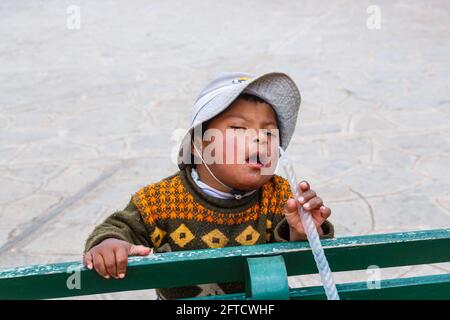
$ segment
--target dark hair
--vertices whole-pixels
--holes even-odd
[[[247,93],[242,93],[234,100],[242,99],[246,101],[252,102],[265,103],[270,105],[268,102],[261,98],[255,95]]]

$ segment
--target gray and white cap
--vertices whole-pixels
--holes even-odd
[[[301,100],[300,93],[294,81],[286,73],[274,72],[268,73],[257,76],[248,73],[240,72],[229,72],[227,73],[221,73],[218,77],[214,79],[202,90],[193,107],[190,126],[180,146],[178,157],[178,164],[180,168],[184,168],[183,159],[183,146],[187,147],[190,143],[190,138],[194,128],[218,115],[222,112],[242,93],[248,93],[256,96],[262,99],[271,105],[277,116],[278,123],[280,134],[280,145],[285,151],[294,133]]]

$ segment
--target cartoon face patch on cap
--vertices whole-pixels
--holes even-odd
[[[232,82],[234,84],[241,83],[252,79],[249,77],[240,77],[236,79],[233,79]]]

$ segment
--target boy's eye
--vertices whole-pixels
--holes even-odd
[[[232,130],[233,129],[239,130],[238,129],[244,130],[247,128],[243,127],[235,126],[231,126]]]
[[[277,138],[278,136],[276,132],[271,132],[273,131],[269,130],[266,132],[266,135],[274,138]]]

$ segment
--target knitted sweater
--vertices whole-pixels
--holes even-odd
[[[221,199],[210,196],[201,191],[191,177],[191,166],[186,168],[158,182],[147,185],[134,194],[125,209],[114,213],[95,229],[86,241],[85,251],[87,251],[107,238],[117,238],[134,244],[152,247],[156,253],[174,251],[215,248],[289,241],[289,227],[283,214],[284,206],[288,199],[293,197],[288,181],[276,174],[256,192],[240,199]],[[157,294],[166,299],[173,299],[215,294],[233,293],[245,291],[243,283],[220,283],[195,286],[157,289]],[[334,237],[334,228],[330,222],[325,222],[322,226],[324,233],[323,239]]]

